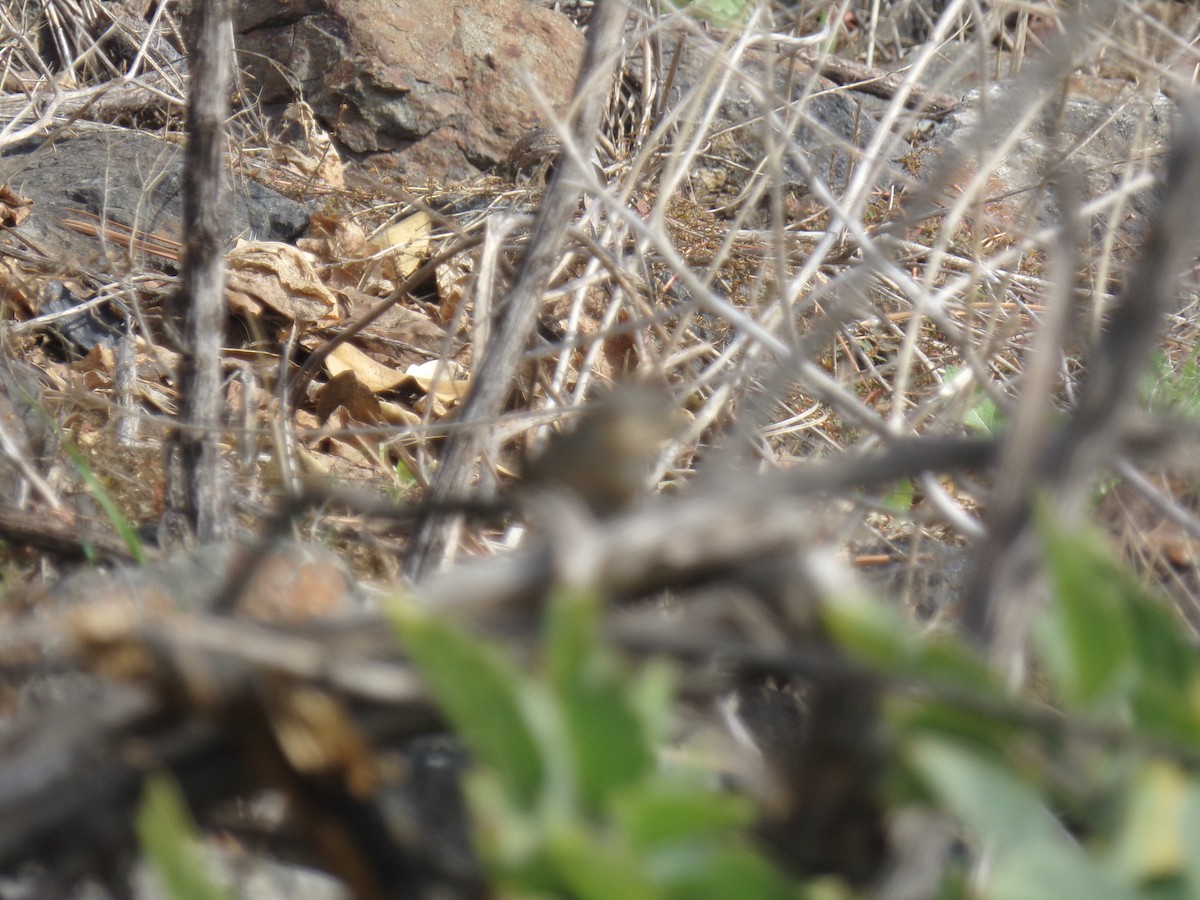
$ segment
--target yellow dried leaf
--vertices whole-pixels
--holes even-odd
[[[386,267],[390,276],[402,280],[412,274],[430,252],[433,223],[428,213],[421,211],[407,217],[401,221],[377,230],[368,241],[380,251],[386,252]]]
[[[340,772],[349,791],[356,796],[368,796],[378,782],[377,764],[357,727],[341,703],[330,694],[314,687],[297,687],[285,692],[279,691],[269,707],[269,717],[280,748],[297,771],[311,775]]]
[[[431,360],[423,363],[410,365],[405,374],[412,379],[420,389],[445,403],[461,400],[466,394],[470,384],[469,378],[464,367],[452,360]]]
[[[336,376],[346,371],[352,371],[359,381],[373,392],[377,393],[392,389],[406,379],[406,375],[374,359],[352,345],[345,342],[333,350],[325,362],[325,367],[331,376]]]

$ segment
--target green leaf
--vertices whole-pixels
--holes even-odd
[[[409,467],[403,460],[396,460],[393,466],[393,473],[398,484],[405,487],[415,484],[416,479]],[[385,455],[381,453],[381,457]]]
[[[548,615],[546,647],[551,687],[558,701],[578,779],[579,793],[591,811],[600,811],[617,791],[645,777],[654,767],[654,752],[644,721],[630,700],[628,686],[616,658],[599,643],[600,600],[594,595],[564,592],[553,599]]]
[[[1139,900],[1139,893],[1114,873],[1105,869],[1074,846],[1062,840],[1040,844],[1028,843],[997,859],[984,894],[990,900],[1062,900],[1066,898],[1086,898],[1090,900]]]
[[[1184,870],[1186,853],[1182,827],[1188,800],[1189,781],[1176,765],[1161,760],[1147,762],[1141,765],[1127,787],[1126,809],[1113,852],[1114,865],[1132,881],[1147,882],[1177,875]]]
[[[822,610],[823,620],[831,635],[850,653],[888,674],[990,690],[998,688],[995,676],[980,657],[958,639],[944,636],[924,637],[893,606],[864,595],[834,597]]]
[[[1005,423],[1005,416],[995,402],[980,390],[978,400],[968,412],[964,418],[964,426],[974,432],[987,436],[998,434],[1003,430]]]
[[[1200,679],[1194,676],[1179,684],[1170,684],[1157,679],[1143,679],[1137,686],[1132,699],[1132,709],[1136,726],[1149,733],[1196,748],[1200,746],[1200,714],[1197,709],[1200,702]]]
[[[1191,890],[1191,897],[1200,896],[1200,783],[1194,775],[1188,781],[1185,789],[1183,807],[1180,816],[1180,832],[1185,845],[1184,861],[1187,877]]]
[[[1175,613],[1148,592],[1127,568],[1115,561],[1101,538],[1091,533],[1066,534],[1042,516],[1040,523],[1056,591],[1055,603],[1039,623],[1038,636],[1044,664],[1062,698],[1092,711],[1132,710],[1136,724],[1161,736],[1200,747],[1200,656],[1183,635]]]
[[[996,675],[981,656],[959,638],[943,634],[935,634],[921,638],[918,651],[910,664],[909,673],[924,680],[956,685],[961,688],[976,688],[986,692],[999,694],[1002,688]]]
[[[1128,592],[1127,613],[1137,678],[1132,700],[1136,724],[1161,736],[1187,743],[1194,747],[1200,746],[1200,667],[1197,652],[1185,636],[1175,613],[1154,598],[1148,597],[1140,585],[1134,584],[1132,574],[1124,573],[1131,585]]]
[[[538,698],[514,665],[496,649],[471,636],[462,629],[423,613],[413,604],[398,599],[387,605],[387,612],[405,648],[414,661],[443,713],[479,760],[494,768],[519,807],[530,810],[541,796],[547,781],[547,767],[535,728]]]
[[[647,743],[654,748],[661,746],[669,737],[676,692],[676,669],[668,660],[651,660],[641,665],[639,670],[631,679],[627,694],[630,705],[641,721]]]
[[[954,742],[930,737],[918,737],[911,742],[909,750],[910,762],[933,792],[949,810],[960,818],[976,833],[994,844],[996,851],[1003,853],[1028,842],[1037,843],[1058,839],[1057,826],[1035,789],[995,763],[985,759],[976,752]]]
[[[1111,553],[1091,534],[1066,534],[1043,515],[1039,519],[1046,557],[1055,590],[1054,602],[1039,624],[1038,634],[1045,664],[1057,690],[1065,700],[1092,709],[1111,709],[1115,701],[1127,696],[1134,683],[1134,653],[1126,610],[1128,599],[1125,583],[1111,562]]]
[[[146,781],[136,819],[136,829],[143,851],[174,900],[230,900],[231,895],[215,886],[208,876],[199,852],[196,829],[179,788],[171,777],[165,773],[152,776]]]
[[[965,704],[920,697],[895,697],[888,700],[886,708],[889,720],[897,732],[915,737],[922,733],[934,738],[949,738],[960,744],[968,745],[985,755],[1000,756],[1011,743],[1025,733],[1022,725],[995,715],[987,709],[977,709]]]
[[[747,848],[738,846],[712,846],[701,843],[688,848],[682,853],[677,853],[671,861],[672,873],[663,875],[668,885],[669,896],[678,900],[773,900],[794,897],[796,893],[777,869],[760,855]],[[660,861],[656,861],[655,869],[658,873],[663,867]]]
[[[673,844],[714,838],[748,827],[756,815],[753,805],[748,798],[737,795],[716,793],[688,779],[659,778],[623,794],[613,806],[614,818],[633,845],[642,851]]]
[[[1105,870],[1065,837],[1065,833],[1043,802],[1037,791],[1001,766],[954,742],[930,738],[912,740],[908,753],[912,765],[948,810],[960,818],[996,855],[985,896],[994,900],[1053,900],[1065,897],[1086,897],[1090,900],[1126,900],[1137,895],[1114,873]]]
[[[1146,388],[1143,392],[1147,398],[1147,405],[1154,412],[1172,414],[1194,420],[1200,417],[1200,356],[1193,355],[1186,360],[1177,372],[1173,370],[1169,361],[1159,350],[1153,358],[1152,373],[1148,376]]]
[[[473,842],[493,879],[500,885],[535,893],[553,893],[562,886],[556,867],[547,852],[549,818],[546,805],[532,811],[514,806],[512,793],[492,768],[477,767],[466,774],[463,787],[472,816]]]
[[[1180,688],[1194,679],[1198,671],[1196,650],[1184,636],[1177,616],[1163,603],[1147,595],[1145,590],[1127,570],[1120,573],[1126,582],[1127,610],[1136,666],[1142,677]]]
[[[895,609],[864,595],[845,595],[832,598],[821,610],[824,624],[834,638],[847,650],[864,661],[885,671],[894,673],[907,668],[917,651],[918,639],[912,629],[901,618]]]
[[[628,847],[619,842],[613,834],[600,834],[575,827],[566,827],[557,831],[551,843],[551,852],[558,871],[571,896],[586,900],[658,900],[667,897],[647,871],[642,860]]]
[[[887,510],[900,514],[908,513],[912,509],[915,493],[915,482],[911,479],[902,479],[882,501],[882,506]]]

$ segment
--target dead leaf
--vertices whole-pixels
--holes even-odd
[[[293,246],[279,242],[243,242],[227,254],[229,273],[227,291],[231,308],[252,309],[254,304],[260,304],[301,325],[328,326],[340,320],[335,294],[321,281],[314,256]]]
[[[369,277],[369,268],[382,269],[382,263],[371,259],[378,249],[368,242],[363,228],[352,219],[336,215],[317,213],[310,218],[309,235],[296,241],[297,247],[314,255],[324,263],[323,280],[331,289],[341,292],[359,288],[360,282]]]
[[[0,188],[0,228],[7,229],[16,228],[29,216],[32,206],[32,201],[17,194],[9,185],[3,184]]]
[[[428,394],[415,400],[413,404],[415,410],[420,414],[421,418],[436,421],[446,416],[450,411],[450,406],[437,398],[435,394]]]
[[[73,364],[73,369],[84,376],[84,384],[91,391],[110,388],[112,384],[112,376],[115,366],[115,356],[113,350],[101,344],[96,344],[87,355]]]
[[[383,419],[390,424],[409,426],[415,426],[421,424],[421,416],[412,410],[398,403],[384,400],[380,402],[380,408]]]
[[[343,343],[333,350],[325,362],[325,367],[333,377],[347,371],[353,372],[361,383],[371,391],[376,393],[392,389],[404,381],[407,375],[377,361],[351,344]]]
[[[323,425],[337,408],[345,408],[353,419],[365,424],[379,424],[383,419],[379,402],[371,390],[358,379],[353,371],[347,370],[334,376],[317,394],[317,414],[319,422]]]
[[[378,781],[378,771],[375,761],[352,719],[336,698],[317,687],[297,686],[276,690],[266,708],[280,748],[297,771],[309,775],[341,772],[348,791],[355,796],[366,797],[373,791]]]
[[[377,250],[367,240],[365,232],[360,224],[354,220],[343,216],[326,213],[316,213],[311,217],[307,236],[297,240],[296,245],[302,249],[332,263],[340,260],[355,259],[365,259]]]
[[[415,271],[429,254],[432,243],[433,220],[425,211],[419,211],[398,222],[380,229],[370,236],[369,242],[379,250],[385,252],[385,273],[398,280],[404,280]]]
[[[367,439],[360,431],[362,423],[352,417],[346,407],[338,407],[332,413],[325,427],[332,433],[325,435],[317,447],[331,473],[341,472],[347,477],[373,477],[388,468],[380,453],[377,439]]]
[[[303,101],[290,103],[282,115],[285,122],[293,123],[287,130],[296,132],[293,143],[280,143],[272,148],[272,154],[276,160],[289,166],[302,175],[315,177],[324,181],[331,187],[344,188],[344,164],[328,132],[320,126],[310,105]]]
[[[460,400],[465,396],[470,385],[470,381],[465,369],[454,360],[431,360],[418,364],[410,365],[405,373],[426,394],[434,395],[440,401],[450,403]]]
[[[15,261],[0,259],[0,295],[12,301],[21,308],[22,316],[33,314],[40,305],[37,301],[40,291],[40,283],[34,275],[26,270]]]
[[[405,351],[401,350],[398,356],[408,362],[420,361],[430,354],[440,355],[444,352],[448,355],[453,355],[460,342],[456,342],[451,346],[446,333],[434,320],[434,316],[425,312],[420,308],[415,309],[401,302],[390,303],[382,314],[376,316],[367,334],[385,340],[401,342],[427,352],[414,359],[405,359]],[[346,304],[347,318],[353,320],[369,314],[375,316],[375,310],[382,301],[354,290],[346,290],[341,295]]]
[[[442,321],[449,322],[453,320],[464,297],[467,284],[474,269],[474,257],[460,253],[436,268],[435,278],[440,302],[438,310]]]

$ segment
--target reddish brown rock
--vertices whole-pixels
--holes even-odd
[[[546,121],[541,107],[528,85],[532,83],[557,111],[568,102],[582,53],[583,39],[567,17],[522,0],[302,0],[267,0],[240,6],[235,24],[243,64],[266,104],[287,102],[301,91],[326,126],[351,151],[362,154],[391,153],[395,167],[408,174],[452,179],[466,177],[502,163],[517,138]]]

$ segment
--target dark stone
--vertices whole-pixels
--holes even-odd
[[[60,256],[66,270],[74,264],[96,265],[106,254],[112,261],[128,257],[128,251],[114,246],[104,247],[98,239],[72,231],[61,224],[63,217],[82,219],[79,210],[174,241],[180,241],[185,233],[182,203],[182,147],[145,134],[123,130],[101,130],[48,143],[38,138],[20,143],[0,157],[0,181],[34,202],[30,217],[16,230],[52,257]],[[234,179],[234,199],[224,217],[224,238],[231,242],[238,237],[291,242],[307,227],[310,209],[249,178]]]

